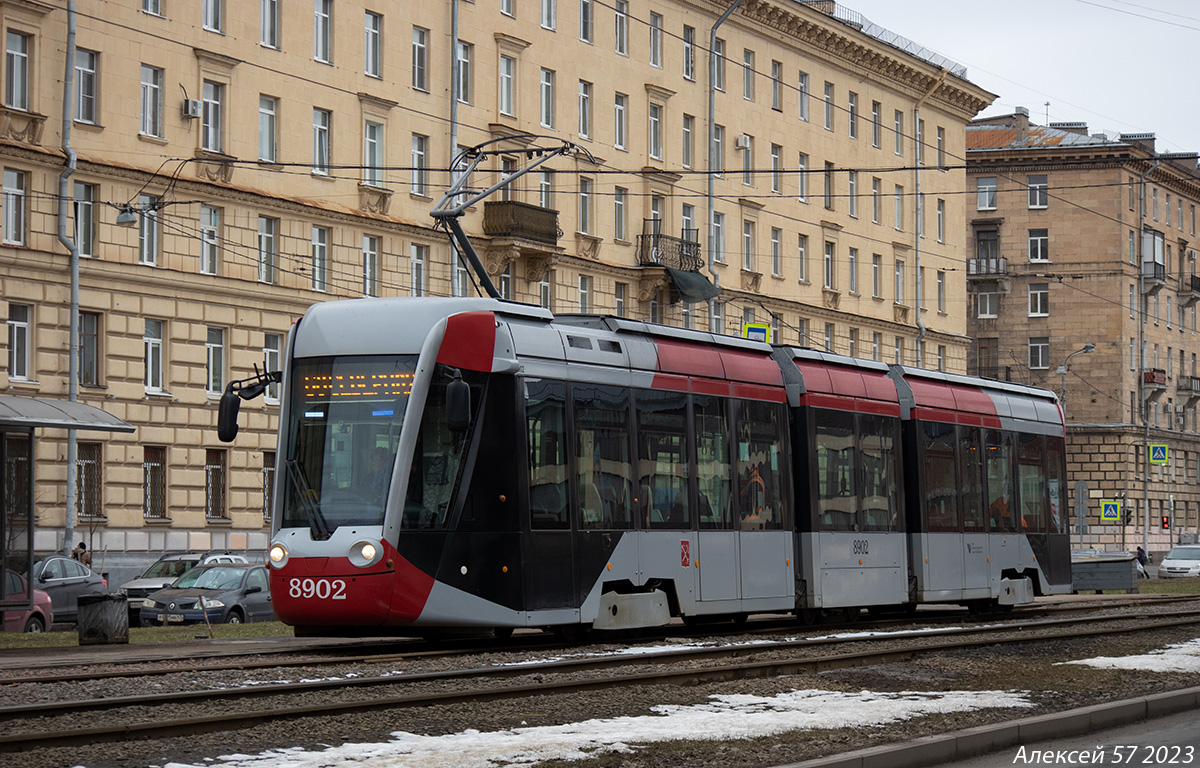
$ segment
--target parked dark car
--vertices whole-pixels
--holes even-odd
[[[53,610],[51,600],[47,593],[36,588],[33,592],[33,603],[30,609],[4,609],[3,632],[16,632],[39,633],[47,630],[53,622]],[[9,601],[23,601],[27,593],[27,582],[23,576],[13,571],[6,569],[4,573],[4,600]]]
[[[269,592],[267,572],[265,566],[240,563],[223,563],[196,566],[182,575],[168,588],[156,591],[143,600],[139,618],[143,626],[152,626],[156,624],[187,624],[204,623],[206,619],[210,623],[237,623],[275,620]]]
[[[108,592],[107,583],[105,579],[80,562],[64,556],[53,556],[40,561],[35,565],[33,570],[35,587],[46,592],[51,598],[55,620],[63,622],[75,622],[77,617],[79,595]]]
[[[224,552],[176,552],[163,555],[136,579],[126,582],[118,588],[117,593],[126,597],[130,626],[140,626],[140,611],[144,599],[154,592],[169,587],[178,577],[197,565],[217,563],[244,563],[248,562],[245,556]]]

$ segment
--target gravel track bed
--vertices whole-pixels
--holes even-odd
[[[740,693],[765,695],[810,688],[852,692],[871,691],[1025,690],[1038,706],[1024,710],[983,710],[957,715],[933,715],[884,727],[796,732],[772,738],[747,741],[657,743],[631,753],[607,754],[585,763],[571,762],[573,768],[648,768],[660,766],[768,766],[910,738],[1197,685],[1200,675],[1099,670],[1078,666],[1055,666],[1055,662],[1101,655],[1115,656],[1144,653],[1200,636],[1199,626],[1129,633],[1098,638],[941,652],[904,662],[782,677],[690,686],[659,685],[566,695],[543,695],[510,700],[379,711],[278,722],[241,731],[111,745],[39,750],[18,756],[0,754],[0,763],[35,768],[82,765],[92,768],[129,768],[177,762],[199,763],[233,752],[254,754],[270,748],[384,741],[394,730],[437,735],[472,729],[488,731],[648,713],[655,704],[703,704],[711,695]],[[515,663],[548,655],[522,651],[388,663],[286,667],[284,658],[276,669],[186,672],[143,678],[119,678],[50,685],[14,684],[0,686],[0,705],[246,686],[248,681],[266,682],[420,672]],[[299,701],[312,704],[498,685],[518,685],[595,676],[596,672],[559,675],[536,670],[498,682],[474,679],[447,683],[414,683],[305,694]],[[265,696],[246,702],[122,709],[111,714],[120,721],[219,713],[297,703],[298,697]],[[754,654],[754,661],[875,650],[918,642],[912,638]],[[8,733],[95,726],[95,714],[0,724],[0,731]],[[732,664],[728,658],[687,662],[692,668]],[[602,653],[622,646],[581,646],[576,652]],[[665,669],[667,665],[637,665],[637,673]],[[802,636],[826,634],[810,627]],[[734,635],[727,642],[746,641]]]

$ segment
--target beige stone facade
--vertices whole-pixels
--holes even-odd
[[[1153,135],[1090,136],[1085,124],[1030,125],[1026,110],[1013,115],[979,120],[967,128],[969,196],[968,329],[973,339],[970,372],[1053,389],[1063,397],[1068,429],[1068,472],[1073,502],[1076,482],[1087,482],[1089,533],[1074,540],[1110,548],[1148,543],[1155,552],[1200,533],[1200,441],[1197,435],[1196,405],[1200,398],[1196,309],[1200,294],[1196,260],[1200,180],[1196,155],[1156,153]],[[1128,526],[1101,521],[1100,500],[1123,500],[1132,516]],[[1146,444],[1167,445],[1167,463],[1145,467]]]
[[[474,291],[428,214],[447,185],[456,150],[508,136],[510,152],[469,183],[480,190],[529,162],[528,150],[570,142],[585,151],[532,174],[467,213],[463,223],[504,295],[560,310],[610,313],[737,334],[745,321],[771,322],[777,341],[961,372],[967,365],[964,206],[964,125],[993,98],[943,61],[927,61],[867,34],[854,14],[833,3],[745,1],[715,34],[722,52],[714,93],[716,165],[709,164],[709,33],[727,4],[697,0],[603,4],[587,0],[504,0],[368,5],[349,0],[309,3],[143,0],[78,3],[70,146],[78,158],[59,214],[67,19],[65,8],[36,0],[0,2],[6,40],[7,99],[0,113],[0,156],[5,174],[0,286],[15,357],[0,379],[10,394],[62,398],[68,395],[69,257],[57,231],[75,235],[80,257],[81,398],[138,426],[135,434],[81,439],[80,530],[97,552],[146,553],[180,547],[263,548],[278,403],[267,398],[245,405],[237,443],[217,442],[214,419],[220,386],[277,359],[290,325],[312,302],[369,295],[456,294]],[[61,549],[66,505],[66,441],[50,434],[38,442],[37,550]],[[699,254],[696,270],[723,289],[712,304],[684,302],[661,263],[661,245]],[[507,197],[527,214],[558,212],[549,229],[487,229],[486,215]],[[460,44],[451,45],[454,7]]]

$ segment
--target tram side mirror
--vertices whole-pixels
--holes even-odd
[[[454,371],[454,378],[447,384],[446,395],[446,421],[448,429],[454,433],[460,433],[465,431],[469,428],[471,420],[470,387],[463,379],[458,371]]]
[[[237,419],[240,406],[240,396],[227,386],[219,401],[217,432],[219,440],[223,442],[233,442],[238,432],[238,424]]]

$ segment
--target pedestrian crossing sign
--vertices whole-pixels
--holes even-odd
[[[1150,444],[1150,463],[1157,464],[1166,464],[1168,461],[1168,444]]]
[[[1101,521],[1107,523],[1116,523],[1120,522],[1121,516],[1121,501],[1101,501]]]

